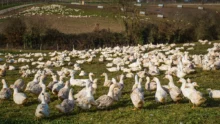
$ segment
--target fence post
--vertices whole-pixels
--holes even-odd
[[[40,52],[42,49],[42,44],[40,44]]]

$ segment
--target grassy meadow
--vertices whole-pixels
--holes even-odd
[[[220,120],[220,100],[214,100],[209,98],[206,90],[207,88],[220,89],[220,77],[219,79],[220,72],[219,70],[213,71],[204,71],[203,72],[201,68],[197,68],[195,73],[187,75],[186,78],[190,78],[192,81],[196,81],[200,87],[197,88],[197,90],[201,91],[207,99],[207,100],[202,106],[192,109],[192,104],[187,101],[189,100],[182,100],[179,104],[173,103],[170,97],[166,104],[159,104],[155,102],[154,96],[155,92],[150,93],[144,90],[145,94],[145,101],[144,108],[140,110],[133,111],[133,105],[130,98],[131,89],[134,82],[134,78],[129,79],[128,77],[124,79],[125,86],[122,93],[122,97],[119,101],[114,103],[109,109],[99,110],[93,107],[89,110],[83,110],[75,106],[74,111],[67,115],[60,113],[55,109],[55,105],[62,102],[55,96],[50,92],[52,101],[49,105],[50,109],[50,117],[43,119],[36,119],[34,115],[35,114],[35,110],[38,104],[37,98],[38,96],[33,95],[29,93],[26,93],[28,97],[28,102],[23,106],[16,105],[13,101],[12,97],[8,100],[4,101],[0,101],[0,123],[24,123],[28,124],[33,123],[95,123],[99,124],[108,123],[173,123],[190,123],[207,124],[218,123]],[[98,78],[98,83],[97,93],[94,95],[95,99],[104,94],[107,94],[108,88],[103,87],[104,77],[99,76],[104,72],[107,72],[110,78],[119,76],[123,72],[112,73],[108,73],[105,66],[107,62],[100,63],[97,56],[94,61],[90,64],[81,64],[82,69],[86,72],[92,72],[95,74],[94,78]],[[7,74],[5,78],[8,85],[13,84],[21,75],[17,72],[20,70],[15,70],[13,71],[7,71]],[[190,55],[197,54],[206,54],[208,49],[214,45],[201,45],[200,43],[196,43],[195,50],[190,51]],[[40,52],[28,50],[19,52],[15,50],[1,50],[0,53],[8,54],[9,53],[15,54],[35,52]],[[167,84],[169,80],[163,79],[164,75],[163,73],[159,76],[158,76],[162,84]],[[31,68],[35,68],[29,63],[25,63],[21,64],[8,64],[13,65],[18,68],[19,66],[28,64]],[[23,78],[26,84],[33,79],[33,74],[27,78]],[[80,87],[72,87],[74,90],[74,94],[80,90]],[[52,80],[49,76],[45,82],[47,84]],[[75,63],[78,58],[71,58],[71,62]],[[176,85],[181,86],[176,82],[178,78],[174,77],[174,81]],[[74,67],[71,66],[63,66],[70,69]],[[143,88],[146,81],[145,78],[142,84]],[[62,68],[52,68],[55,70],[59,70]],[[78,76],[78,72],[75,78],[83,78]],[[50,57],[44,57],[46,61]],[[178,47],[182,46],[182,44],[177,44]],[[220,42],[220,41],[212,41],[212,43],[216,42]],[[2,54],[0,58],[5,58]],[[6,62],[0,62],[0,64],[4,64]],[[47,53],[50,51],[41,51]],[[69,77],[65,79],[66,81]],[[0,89],[2,86],[0,84]]]
[[[67,115],[60,113],[55,109],[55,105],[59,104],[63,101],[58,100],[58,98],[50,92],[52,101],[49,105],[50,109],[50,117],[43,119],[37,119],[35,116],[35,111],[39,103],[37,99],[38,96],[25,92],[28,97],[28,101],[25,105],[21,106],[15,104],[12,97],[8,100],[4,100],[0,101],[0,124],[21,123],[28,124],[41,123],[48,124],[50,123],[55,124],[62,123],[66,124],[71,123],[80,123],[109,124],[125,124],[129,123],[133,124],[137,124],[141,123],[145,124],[149,123],[154,124],[178,123],[183,124],[211,124],[220,122],[220,99],[216,100],[210,99],[206,90],[207,88],[220,89],[220,70],[210,71],[204,71],[200,68],[196,68],[196,72],[188,75],[184,78],[189,78],[193,81],[197,82],[200,87],[197,87],[197,90],[201,91],[207,100],[202,106],[192,109],[192,105],[188,100],[184,99],[180,103],[176,104],[169,98],[166,104],[160,104],[155,102],[155,92],[148,92],[144,89],[145,101],[144,108],[133,112],[133,105],[130,96],[131,90],[134,83],[134,78],[125,78],[124,80],[125,86],[122,92],[122,98],[107,109],[101,110],[96,109],[94,106],[89,110],[83,110],[75,106],[74,111]],[[82,10],[81,16],[91,16],[95,14],[96,16],[88,18],[73,18],[56,14],[47,15],[19,16],[27,22],[39,18],[39,22],[42,22],[49,27],[54,28],[64,33],[72,34],[73,33],[84,33],[93,31],[95,24],[99,23],[101,29],[109,29],[114,32],[123,32],[125,28],[121,18],[117,18],[122,15],[118,14],[115,8],[107,7],[102,10],[98,9],[96,5],[82,6],[64,4],[60,4],[66,6],[67,8],[78,9]],[[176,19],[180,20],[183,19],[183,26],[187,21],[188,17],[194,16],[202,12],[196,8],[198,6],[185,6],[190,9],[178,9],[173,5],[164,8],[160,8],[153,6],[144,6],[138,9],[146,11],[146,16],[141,16],[140,19],[145,19],[150,22],[158,23],[167,22],[171,23]],[[92,71],[95,75],[94,78],[98,78],[98,86],[97,91],[94,97],[96,99],[100,96],[108,93],[108,88],[103,87],[104,77],[99,76],[104,72],[107,72],[110,80],[113,77],[117,77],[124,72],[123,71],[111,73],[106,70],[106,65],[109,61],[100,62],[98,61],[99,53],[91,64],[88,63],[80,65],[83,70],[88,73]],[[18,63],[14,64],[8,64],[14,66],[18,69],[12,71],[8,71],[4,78],[9,86],[14,83],[17,79],[21,78],[21,74],[19,74],[19,67],[25,65],[29,65],[31,70],[36,67],[30,64],[32,63]],[[10,53],[14,55],[17,54],[39,52],[48,53],[52,51],[46,50],[41,51],[33,50],[2,49],[0,49],[0,53],[3,53],[3,55],[0,54],[0,58],[5,58],[5,55]],[[195,43],[194,50],[189,51],[189,55],[198,54],[207,54],[207,49],[213,47],[213,44],[209,45],[202,45],[199,43]],[[0,17],[18,14],[18,13],[31,8],[31,6],[7,13],[4,15],[0,15]],[[2,32],[9,19],[0,19],[0,34]],[[165,76],[163,71],[158,77],[162,84],[167,84],[168,80],[162,78]],[[219,6],[207,6],[208,11],[220,11]],[[30,77],[22,78],[26,84],[34,79],[34,75],[30,75]],[[159,13],[165,14],[165,19],[159,19],[155,16]],[[82,89],[79,87],[72,87],[74,90],[73,94],[75,94]],[[178,78],[174,77],[174,82],[179,88],[182,84],[177,83]],[[88,78],[87,76],[83,77],[78,76],[79,72],[77,72],[74,78]],[[49,76],[45,82],[46,85],[53,79]],[[45,62],[50,59],[48,55],[42,60]],[[73,69],[73,66],[69,66],[65,63],[65,68]],[[74,62],[80,58],[71,58],[71,62],[76,63]],[[142,83],[143,89],[146,82],[145,78]],[[80,13],[72,12],[71,15],[77,15]],[[177,47],[182,47],[183,44],[177,44]],[[220,41],[212,41],[212,43],[220,43]],[[60,70],[61,68],[51,68],[54,70]],[[39,8],[45,4],[38,4]],[[1,65],[5,64],[5,60],[0,64]],[[2,84],[0,82],[0,89],[2,88]],[[64,79],[68,81],[70,77]],[[15,55],[15,59],[19,59]],[[34,60],[38,60],[37,56]],[[189,47],[185,47],[186,50]],[[150,49],[145,52],[152,50]]]

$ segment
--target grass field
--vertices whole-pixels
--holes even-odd
[[[124,82],[126,87],[123,90],[122,97],[119,101],[114,103],[110,108],[103,110],[99,110],[93,107],[89,110],[82,110],[76,107],[75,107],[73,112],[67,115],[61,114],[55,109],[55,105],[62,101],[57,100],[56,96],[52,95],[52,102],[49,104],[50,108],[50,114],[49,118],[37,120],[34,115],[37,104],[38,106],[37,96],[27,93],[29,99],[27,104],[23,106],[16,105],[12,99],[5,101],[0,101],[0,123],[24,123],[28,124],[33,123],[101,123],[99,124],[108,123],[175,123],[189,123],[208,124],[218,123],[220,120],[220,100],[214,100],[209,98],[206,90],[207,88],[220,89],[220,77],[219,79],[220,72],[219,70],[213,71],[203,71],[199,68],[197,68],[195,73],[187,75],[186,78],[190,77],[192,81],[196,81],[201,86],[196,89],[201,91],[207,99],[206,103],[199,107],[192,109],[192,104],[188,103],[188,100],[183,100],[178,104],[172,102],[170,98],[166,104],[159,104],[155,102],[154,97],[154,92],[150,93],[145,90],[145,101],[144,108],[140,110],[132,111],[133,105],[130,99],[130,95],[132,86],[134,82],[134,79],[125,78]],[[95,74],[94,78],[98,78],[98,87],[97,92],[94,96],[96,100],[100,95],[107,94],[109,88],[104,88],[103,85],[104,77],[99,76],[104,72],[107,72],[104,65],[108,62],[100,63],[97,56],[96,59],[90,64],[81,64],[82,69],[88,72],[92,72]],[[196,42],[195,50],[189,52],[191,55],[196,54],[207,54],[207,48],[213,47],[210,45],[202,45]],[[17,79],[21,77],[17,70],[14,71],[7,71],[7,74],[5,78],[8,83],[8,85],[13,83]],[[0,50],[0,53],[10,53],[14,54],[36,52],[40,51],[25,51],[19,52],[15,50]],[[162,84],[167,84],[169,80],[162,79],[164,76],[162,72],[162,75],[158,76]],[[116,77],[123,72],[118,72],[116,73],[108,73],[109,78]],[[26,84],[33,79],[33,74],[32,76],[24,79]],[[74,91],[74,94],[82,88],[77,87],[73,87]],[[31,63],[24,63],[22,64],[12,64],[17,67],[23,65]],[[46,81],[46,85],[51,81],[50,77]],[[77,58],[71,58],[71,61],[74,63]],[[175,84],[179,86],[176,82],[178,78],[174,78]],[[143,88],[144,87],[145,79],[142,83]],[[57,70],[60,70],[60,68],[53,68]],[[182,44],[178,44],[177,46],[182,46]],[[50,51],[41,51],[47,53]],[[71,69],[72,67],[64,66]],[[219,43],[220,41],[212,41]],[[4,56],[0,56],[0,58],[4,58]],[[4,62],[0,62],[0,64],[4,64]],[[50,58],[46,58],[45,61]],[[68,77],[66,80],[70,78]],[[2,87],[0,84],[0,88]]]
[[[80,11],[78,12],[72,12],[71,15],[75,15],[75,16],[79,15],[84,16],[90,16],[92,17],[84,18],[85,17],[79,18],[75,18],[69,17],[67,14],[66,16],[59,14],[54,13],[49,15],[45,14],[41,15],[27,16],[20,16],[22,17],[24,21],[28,22],[29,20],[34,19],[34,20],[40,17],[43,18],[43,22],[51,28],[57,29],[61,32],[69,34],[76,33],[76,34],[81,33],[91,32],[93,31],[96,24],[99,24],[101,30],[102,29],[109,29],[114,32],[120,32],[124,31],[124,26],[122,22],[121,18],[115,18],[116,12],[107,8],[106,8],[102,10],[96,8],[98,7],[94,6],[85,6],[87,7],[68,4],[60,4],[72,9],[80,9]],[[6,17],[4,16],[14,15],[18,14],[18,13],[31,8],[32,6],[24,8],[14,11],[12,11],[3,15],[0,15],[0,17]],[[10,19],[0,19],[0,32],[2,32],[5,26]],[[41,7],[47,5],[52,5],[50,4],[39,4],[34,6],[39,7]]]

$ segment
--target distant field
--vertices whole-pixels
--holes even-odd
[[[125,30],[123,23],[121,18],[117,18],[121,16],[118,12],[118,11],[117,7],[110,5],[105,5],[104,3],[104,9],[97,9],[97,7],[95,4],[91,5],[82,6],[69,4],[60,4],[65,6],[68,8],[76,9],[80,9],[84,11],[85,12],[81,15],[91,15],[96,14],[97,16],[96,17],[84,18],[76,18],[62,17],[57,15],[53,15],[43,16],[44,18],[44,23],[46,23],[52,28],[58,29],[60,31],[64,33],[82,33],[89,32],[93,31],[94,28],[97,23],[100,24],[100,29],[109,29],[114,32],[121,32]],[[146,12],[146,16],[142,16],[143,19],[147,18],[147,21],[159,23],[162,21],[181,19],[186,21],[189,20],[195,16],[197,16],[202,12],[211,12],[216,13],[216,16],[220,16],[220,13],[217,11],[220,11],[220,5],[190,5],[186,4],[185,6],[183,3],[183,8],[181,9],[177,8],[176,5],[170,4],[164,6],[166,7],[160,8],[156,6],[158,5],[148,5],[144,4],[142,7],[138,8],[140,11],[144,11]],[[24,8],[10,12],[4,15],[0,15],[0,17],[2,17],[8,15],[16,14],[31,7],[26,7],[28,8]],[[7,21],[1,20],[0,21],[0,32],[2,31]],[[166,19],[159,19],[155,16],[158,14],[162,14],[164,15]],[[197,7],[199,6],[203,6],[205,10],[198,10]],[[26,17],[23,19],[27,20],[31,17]],[[36,6],[41,6],[46,5],[44,4],[40,4]]]
[[[82,18],[78,18],[64,17],[57,15],[48,15],[42,16],[45,23],[51,27],[52,28],[58,29],[60,31],[64,33],[82,33],[89,32],[93,31],[96,24],[98,24],[100,25],[100,29],[109,29],[114,32],[120,32],[124,31],[124,26],[121,19],[118,19],[114,17],[114,12],[106,10],[100,10],[93,6],[88,7],[72,5],[65,4],[63,5],[67,5],[68,8],[76,9],[80,9],[84,11],[85,12],[81,14],[84,15],[96,15],[96,17]],[[20,11],[15,10],[15,11],[10,12],[1,16],[0,17],[17,14],[19,12],[26,10],[27,8],[31,8],[32,7],[28,7],[20,9],[19,8]],[[4,22],[5,18],[4,20],[0,20],[0,32],[2,31],[5,25],[6,22],[7,24],[7,18]],[[24,20],[31,20],[29,19],[33,17],[26,16],[25,15]],[[35,15],[34,18],[37,18]],[[41,6],[43,5],[39,5],[37,6]]]

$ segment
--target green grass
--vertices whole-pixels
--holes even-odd
[[[1,10],[13,7],[21,5],[23,5],[23,3],[15,3],[6,5],[4,3],[3,7],[1,4],[0,6],[0,10]]]
[[[20,106],[15,104],[12,99],[4,101],[0,101],[0,123],[28,123],[26,124],[34,123],[95,123],[99,124],[106,123],[161,123],[187,123],[191,124],[198,123],[198,124],[205,123],[218,123],[220,120],[220,100],[214,100],[209,98],[206,89],[209,88],[220,89],[220,77],[219,79],[220,72],[219,70],[213,71],[203,71],[199,68],[197,68],[195,73],[187,75],[192,81],[195,81],[201,86],[196,89],[201,91],[207,99],[207,102],[200,107],[191,110],[192,105],[187,100],[183,100],[178,104],[172,102],[170,98],[166,104],[159,104],[155,102],[154,97],[154,92],[152,93],[145,91],[145,101],[144,108],[140,110],[136,111],[132,111],[133,105],[130,99],[131,88],[135,79],[129,79],[125,78],[124,82],[126,87],[123,90],[122,98],[119,102],[115,102],[110,108],[103,110],[99,110],[93,107],[89,110],[82,110],[76,107],[75,107],[73,112],[68,115],[61,114],[56,110],[54,106],[60,102],[56,96],[52,95],[52,99],[53,101],[49,104],[50,108],[50,117],[45,119],[41,119],[37,120],[34,115],[37,104],[38,106],[37,96],[27,93],[29,99],[28,103],[24,106]],[[87,72],[94,72],[95,76],[94,78],[99,78],[97,92],[94,96],[96,100],[100,95],[108,93],[108,88],[104,88],[103,85],[104,78],[99,76],[104,72],[107,72],[104,65],[108,62],[102,63],[98,62],[97,57],[94,62],[90,64],[83,64],[81,67]],[[190,54],[203,54],[207,53],[206,49],[212,47],[212,45],[202,45],[196,42],[195,50],[190,52]],[[8,84],[12,84],[16,79],[20,78],[20,74],[18,74],[18,70],[13,71],[7,71],[7,74],[5,78]],[[163,75],[158,76],[162,84],[167,84],[169,80],[161,79],[165,76]],[[7,50],[0,50],[0,52],[17,54],[21,52]],[[116,73],[109,73],[109,78],[116,77],[123,72],[118,72]],[[27,83],[33,79],[33,74],[32,76],[24,79],[26,83]],[[82,88],[77,87],[73,87],[74,91],[74,94]],[[20,53],[38,52],[40,51],[25,51],[25,50]],[[28,63],[23,63],[21,64],[12,64],[18,67]],[[46,81],[46,85],[51,81],[50,77]],[[71,58],[74,63],[77,58]],[[175,83],[179,86],[176,82],[178,78],[174,78]],[[144,86],[146,80],[141,84]],[[177,46],[182,46],[182,44],[178,44]],[[44,51],[45,53],[50,52],[48,51]],[[0,56],[1,59],[5,56]],[[65,67],[72,68],[72,67],[65,66]],[[220,41],[212,41],[215,42],[220,42]],[[5,62],[1,62],[2,65]],[[55,68],[59,70],[61,68]],[[77,75],[76,78],[80,78]]]

